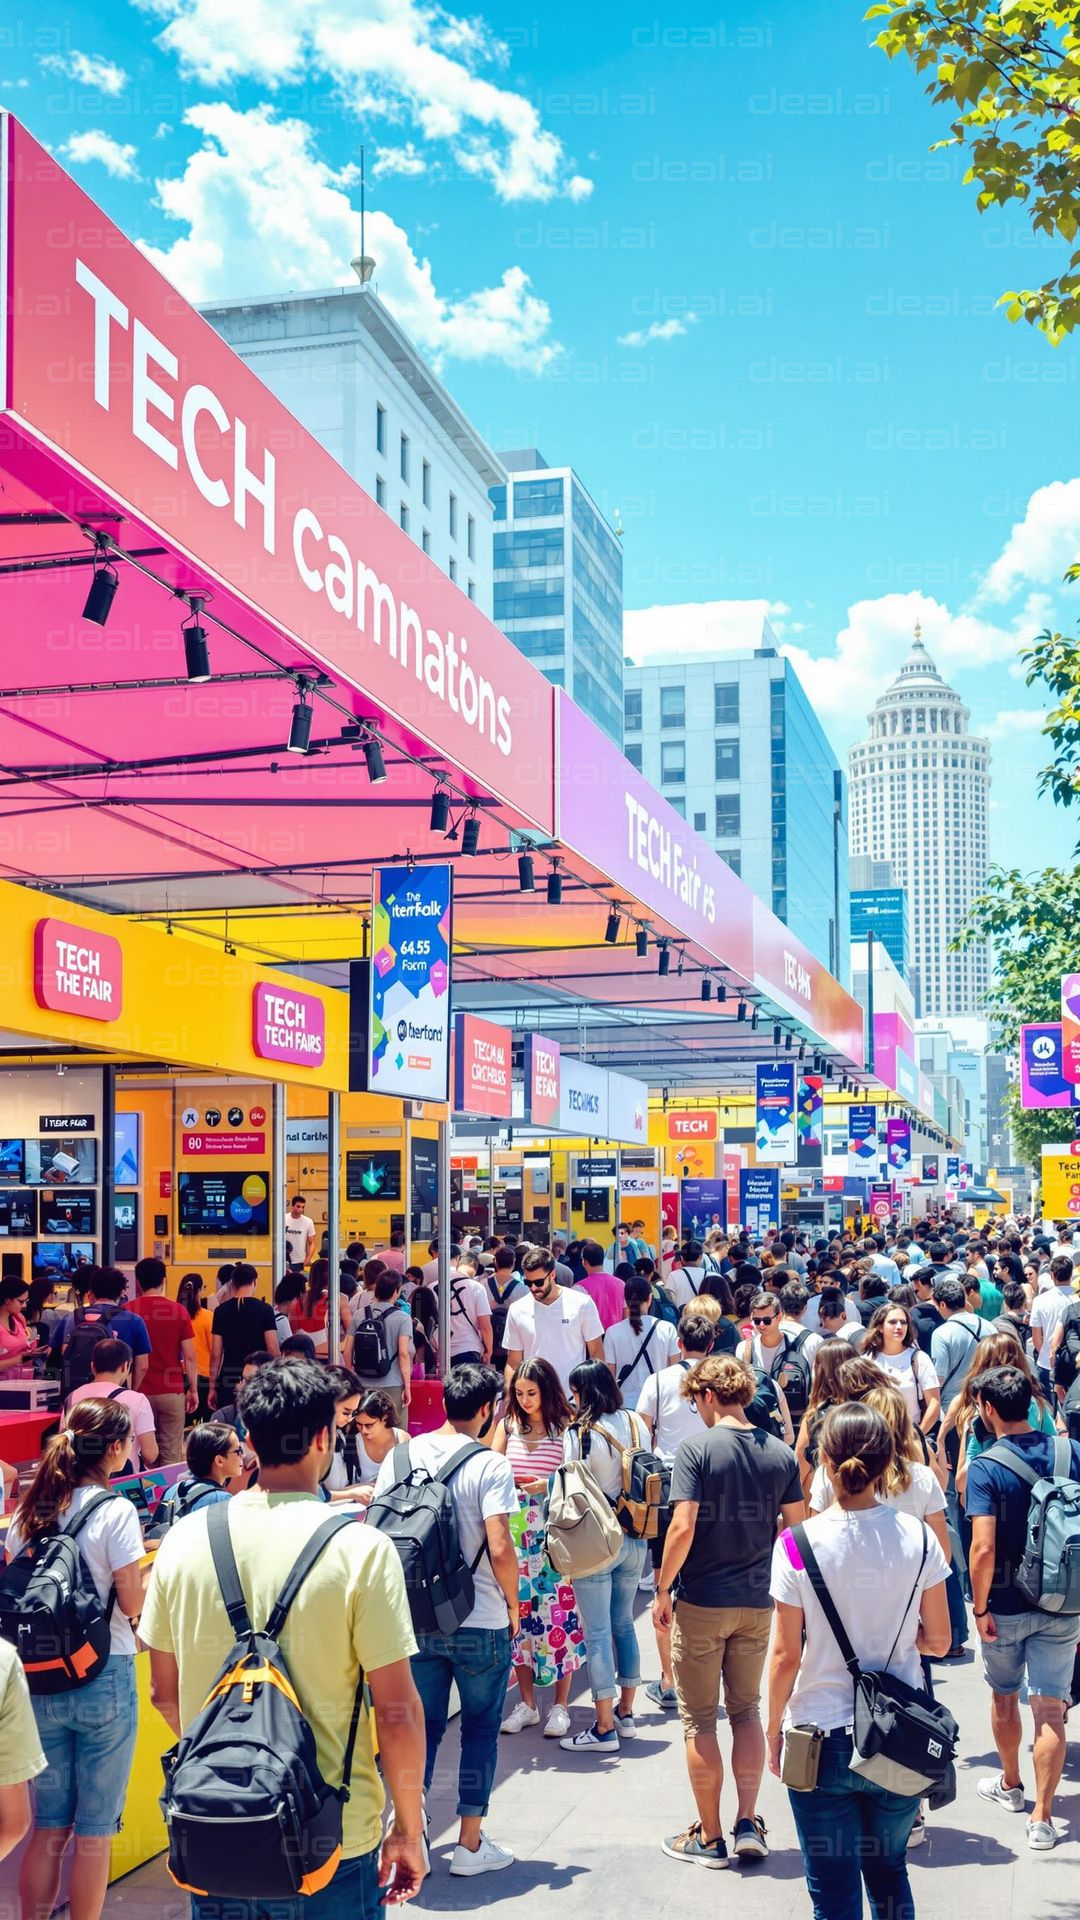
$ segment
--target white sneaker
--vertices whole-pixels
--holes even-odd
[[[455,1847],[449,1869],[450,1875],[460,1877],[471,1877],[502,1870],[514,1863],[515,1856],[512,1850],[496,1845],[481,1831],[479,1847],[474,1852],[459,1844]]]
[[[614,1728],[604,1734],[600,1734],[595,1722],[590,1727],[574,1735],[568,1735],[560,1739],[560,1749],[573,1752],[586,1750],[604,1752],[618,1756],[620,1744],[618,1734]]]
[[[1049,1822],[1028,1819],[1026,1828],[1028,1849],[1039,1851],[1049,1851],[1055,1847],[1060,1836],[1054,1825]]]
[[[983,1778],[977,1783],[977,1793],[985,1800],[994,1802],[1014,1813],[1024,1812],[1024,1794],[1022,1786],[1006,1787],[1000,1774]]]
[[[639,1580],[638,1590],[642,1592],[653,1592],[655,1583],[654,1573],[651,1563],[647,1563],[646,1568]]]
[[[528,1706],[524,1700],[520,1700],[517,1704],[501,1723],[500,1731],[505,1734],[513,1735],[519,1733],[526,1728],[533,1727],[539,1724],[540,1716],[537,1708]]]
[[[637,1737],[638,1731],[632,1711],[624,1715],[616,1709],[614,1713],[615,1726],[620,1740],[633,1739]]]
[[[549,1712],[543,1731],[543,1737],[551,1739],[556,1738],[561,1738],[569,1733],[571,1728],[571,1717],[567,1708],[556,1704]]]

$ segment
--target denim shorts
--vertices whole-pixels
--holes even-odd
[[[137,1716],[134,1656],[112,1653],[99,1676],[80,1689],[32,1699],[32,1706],[48,1768],[33,1783],[37,1829],[74,1829],[76,1834],[91,1837],[111,1836],[119,1831],[136,1738]]]
[[[1001,1695],[1018,1694],[1026,1673],[1029,1694],[1064,1700],[1070,1699],[1074,1659],[1080,1632],[1080,1623],[1075,1616],[1051,1615],[1034,1609],[1015,1615],[993,1614],[997,1637],[993,1642],[980,1641],[985,1678],[994,1692]]]

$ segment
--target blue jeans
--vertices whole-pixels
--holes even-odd
[[[383,1912],[379,1897],[378,1874],[378,1850],[342,1861],[332,1881],[324,1889],[312,1895],[274,1900],[238,1900],[233,1897],[191,1896],[192,1920],[376,1920]]]
[[[863,1881],[874,1920],[914,1920],[915,1911],[907,1874],[905,1850],[920,1798],[898,1796],[851,1772],[852,1738],[841,1729],[827,1735],[822,1749],[817,1787],[808,1793],[788,1789],[815,1920],[863,1920]]]
[[[573,1583],[578,1613],[585,1639],[590,1688],[594,1701],[614,1700],[620,1687],[638,1686],[641,1678],[640,1657],[633,1612],[638,1585],[646,1560],[647,1542],[625,1536],[618,1559],[608,1571],[576,1578]]]
[[[460,1627],[450,1634],[417,1633],[418,1650],[411,1662],[413,1676],[424,1710],[427,1748],[424,1787],[429,1790],[439,1749],[447,1724],[451,1682],[456,1682],[461,1705],[461,1747],[458,1778],[458,1817],[486,1816],[496,1769],[500,1726],[511,1662],[510,1628],[498,1630]]]
[[[100,1674],[80,1689],[33,1698],[32,1707],[48,1769],[33,1782],[36,1828],[52,1830],[72,1829],[84,1837],[106,1837],[119,1831],[136,1739],[137,1705],[133,1655],[111,1653]]]

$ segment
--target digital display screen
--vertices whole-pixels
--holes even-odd
[[[97,1180],[97,1143],[95,1138],[58,1136],[46,1139],[28,1139],[24,1142],[25,1158],[25,1181],[27,1185],[51,1187],[58,1186],[94,1186]]]
[[[133,1263],[139,1258],[138,1237],[138,1198],[134,1195],[118,1195],[113,1198],[115,1259],[122,1263]]]
[[[22,1182],[25,1178],[25,1141],[21,1139],[0,1139],[0,1180],[7,1182]]]
[[[97,1193],[77,1193],[62,1189],[43,1191],[40,1197],[40,1233],[44,1236],[60,1236],[84,1237],[96,1234]]]
[[[115,1158],[114,1185],[121,1187],[138,1185],[140,1174],[140,1130],[141,1114],[137,1112],[116,1111],[115,1120]]]
[[[269,1176],[267,1171],[254,1172],[230,1172],[219,1174],[181,1172],[178,1177],[178,1229],[181,1234],[210,1234],[241,1231],[253,1237],[269,1233]]]
[[[0,1236],[15,1238],[34,1238],[38,1230],[38,1196],[35,1191],[20,1189],[0,1189]]]
[[[96,1258],[96,1248],[93,1242],[60,1241],[55,1243],[35,1241],[32,1248],[32,1274],[34,1278],[48,1277],[60,1282],[67,1282],[82,1267],[94,1265]]]
[[[395,1201],[401,1199],[401,1151],[376,1151],[349,1151],[346,1155],[346,1198],[350,1201]]]

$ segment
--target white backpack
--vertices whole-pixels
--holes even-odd
[[[547,1505],[547,1554],[555,1573],[569,1580],[609,1570],[619,1556],[625,1536],[612,1506],[586,1463],[578,1459],[563,1463],[555,1472]]]

